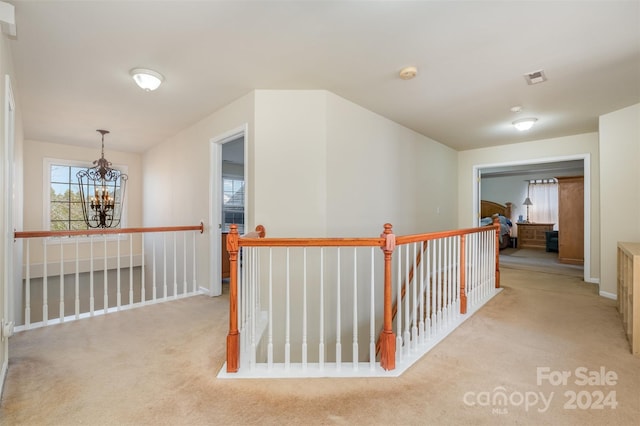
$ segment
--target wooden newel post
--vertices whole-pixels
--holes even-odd
[[[498,216],[493,216],[493,224],[496,228],[495,247],[495,288],[500,288],[500,275],[499,260],[500,240],[499,242],[500,234],[500,224]]]
[[[229,254],[230,268],[229,322],[229,332],[227,338],[227,372],[237,372],[239,368],[239,342],[238,319],[238,299],[237,283],[239,236],[237,229],[237,225],[232,224],[226,242],[226,247]]]
[[[463,233],[460,238],[460,314],[466,314],[467,312],[466,284],[466,237]]]
[[[382,247],[384,254],[384,319],[383,330],[380,339],[380,361],[381,367],[385,370],[391,370],[395,369],[396,338],[392,330],[392,267],[391,262],[392,258],[392,254],[395,248],[395,236],[392,232],[392,225],[388,223],[384,225],[384,231],[380,238],[383,238]]]

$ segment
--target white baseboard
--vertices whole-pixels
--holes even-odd
[[[600,291],[599,294],[600,296],[611,299],[616,300],[617,300],[617,295],[615,294],[603,291]]]
[[[590,277],[590,278],[585,279],[584,281],[588,283],[596,284],[600,284],[600,282],[599,278]]]
[[[8,360],[5,360],[2,365],[2,367],[0,373],[0,399],[2,398],[3,394],[4,386],[7,373],[8,369]]]
[[[199,289],[200,293],[209,296],[213,296],[213,295],[209,289],[204,287],[201,287],[200,285]]]

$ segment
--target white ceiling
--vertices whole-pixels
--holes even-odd
[[[587,1],[295,1],[79,1],[48,1],[11,1],[16,7],[17,37],[10,42],[17,75],[15,83],[26,138],[74,145],[99,146],[99,136],[94,129],[108,128],[107,149],[142,152],[254,89],[325,89],[458,150],[597,131],[599,115],[640,102],[640,1]],[[127,72],[134,67],[147,67],[164,74],[166,81],[156,92],[146,93],[137,88]],[[527,115],[540,119],[532,130],[521,134],[509,123]],[[527,85],[522,74],[544,69],[549,81],[535,86]],[[398,78],[399,69],[410,64],[419,68],[418,77],[407,82]],[[519,115],[509,111],[514,104],[525,108]]]

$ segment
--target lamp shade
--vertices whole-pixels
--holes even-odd
[[[533,205],[533,204],[530,198],[528,197],[526,197],[525,202],[524,200],[523,205],[529,206]]]
[[[147,69],[139,68],[135,68],[130,71],[130,74],[133,78],[137,85],[141,88],[146,91],[152,91],[157,89],[163,81],[164,77],[159,73],[155,71]]]

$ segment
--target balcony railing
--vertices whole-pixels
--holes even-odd
[[[254,235],[241,237],[233,225],[227,240],[231,268],[230,291],[230,324],[227,340],[226,372],[221,372],[222,377],[244,376],[249,377],[310,376],[392,374],[397,365],[405,369],[452,330],[497,292],[499,285],[499,224],[488,227],[395,237],[388,223],[379,238],[258,238]]]
[[[50,325],[197,294],[199,289],[196,279],[196,240],[205,227],[201,225],[190,226],[64,231],[28,231],[15,233],[15,238],[24,240],[22,286],[17,296],[23,308],[16,322],[16,331]]]

